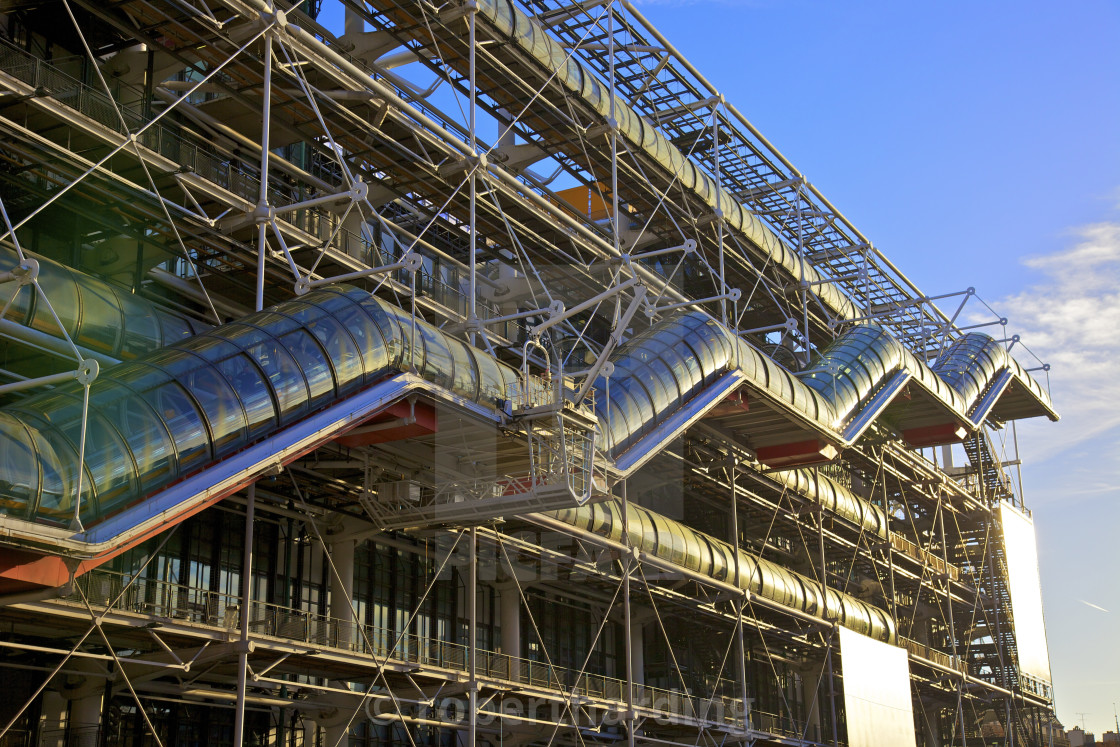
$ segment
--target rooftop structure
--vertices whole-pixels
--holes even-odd
[[[1056,418],[1042,365],[1000,319],[964,325],[984,305],[972,288],[931,298],[918,289],[628,2],[346,0],[342,36],[318,24],[318,2],[268,4],[260,0],[27,0],[0,14],[0,622],[0,744],[561,745],[835,744],[963,745],[997,735],[1021,745],[1045,744],[1053,709],[1032,519],[1022,500],[1014,428],[1020,418]]]

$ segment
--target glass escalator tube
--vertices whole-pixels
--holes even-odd
[[[387,375],[407,369],[452,392],[495,409],[517,376],[516,371],[421,321],[359,289],[341,286],[321,290],[107,369],[91,386],[80,519],[88,527],[178,480],[196,472]],[[0,514],[64,526],[73,519],[83,404],[83,388],[75,382],[22,400],[0,414]]]
[[[966,406],[971,406],[975,401],[983,389],[986,381],[994,372],[997,366],[992,347],[989,343],[994,341],[982,334],[969,334],[955,341],[937,360],[932,367],[936,374],[960,395]]]
[[[38,282],[71,340],[81,348],[120,360],[128,360],[211,328],[207,324],[175,315],[128,291],[38,255],[25,253],[39,264]],[[48,306],[32,287],[13,282],[0,285],[0,308],[12,302],[5,319],[58,338],[63,337]],[[19,257],[13,249],[0,245],[0,269],[7,270],[19,265]]]
[[[857,412],[858,406],[870,396],[881,383],[903,364],[903,347],[883,329],[868,325],[861,325],[853,328],[839,337],[816,355],[809,367],[813,372],[797,376],[805,385],[815,390],[832,405],[837,419],[833,426],[838,429]]]

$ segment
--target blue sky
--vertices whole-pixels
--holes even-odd
[[[1039,356],[1052,364],[1052,393],[1063,423],[1023,423],[1019,428],[1027,502],[1036,518],[1048,635],[1059,715],[1069,728],[1086,712],[1085,725],[1098,735],[1113,726],[1112,705],[1120,696],[1120,431],[1120,385],[1114,371],[1120,360],[1120,40],[1120,2],[1082,0],[1060,3],[950,0],[942,3],[700,0],[686,2],[642,0],[640,10],[842,211],[926,293],[933,295],[975,287]]]
[[[1026,501],[1036,519],[1049,644],[1059,716],[1068,728],[1081,722],[1098,734],[1113,728],[1113,704],[1120,700],[1120,390],[1115,371],[1120,361],[1120,43],[1120,3],[1089,0],[1067,3],[981,2],[653,2],[646,0],[638,7],[792,162],[926,293],[934,295],[974,286],[1041,358],[1051,364],[1052,395],[1064,421],[1023,423],[1019,427]]]

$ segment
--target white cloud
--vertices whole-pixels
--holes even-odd
[[[1011,325],[1033,352],[1050,364],[1051,395],[1063,421],[1057,425],[1031,420],[1019,424],[1021,452],[1034,464],[1041,464],[1074,447],[1090,441],[1111,442],[1108,432],[1120,426],[1120,222],[1101,222],[1080,228],[1071,247],[1053,254],[1028,258],[1023,263],[1043,276],[1037,283],[1017,294],[999,301],[993,306],[1011,319]],[[1028,368],[1036,364],[1023,350],[1013,353]]]

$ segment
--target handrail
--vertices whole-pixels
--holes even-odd
[[[468,646],[411,633],[402,634],[385,628],[347,621],[278,604],[254,600],[250,606],[249,630],[253,636],[283,639],[348,651],[390,661],[463,671],[468,669]],[[136,578],[119,572],[97,569],[77,578],[74,594],[49,603],[77,604],[83,593],[91,606],[102,609],[114,603],[121,611],[231,630],[239,629],[242,604],[238,594],[213,591],[152,578]],[[626,680],[599,673],[583,672],[501,652],[478,649],[477,668],[480,676],[533,687],[621,703],[625,700]],[[739,685],[733,681],[721,678],[712,697],[703,697],[686,691],[635,684],[635,706],[654,713],[743,727],[741,699],[734,694]],[[794,737],[801,734],[800,724],[788,717],[751,709],[749,716],[754,728]]]

